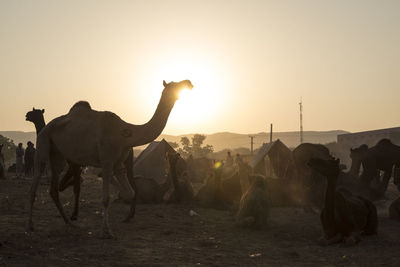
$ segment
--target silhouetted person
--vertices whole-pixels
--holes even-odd
[[[20,178],[22,176],[23,170],[23,164],[24,152],[25,152],[22,146],[22,143],[19,143],[17,148],[16,149],[16,174],[17,178]]]
[[[226,163],[226,167],[231,167],[233,164],[233,158],[230,151],[227,152]]]
[[[32,176],[33,174],[34,160],[35,150],[34,145],[32,142],[28,141],[27,143],[27,147],[25,151],[24,161],[25,163],[25,176],[28,177]]]
[[[235,161],[236,165],[238,165],[242,163],[243,163],[243,161],[239,153],[235,155],[237,156],[236,157]]]

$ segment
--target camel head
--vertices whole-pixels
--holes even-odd
[[[178,100],[180,92],[185,89],[187,89],[192,90],[193,86],[190,80],[184,80],[179,82],[174,82],[166,83],[164,80],[163,83],[164,89],[162,95],[167,98],[165,99],[170,102],[172,102],[169,104],[174,104],[176,100]]]
[[[334,158],[326,160],[325,159],[317,158],[311,158],[307,164],[310,168],[322,175],[326,177],[336,177],[339,175],[340,171],[340,160]]]
[[[34,122],[39,120],[42,119],[43,119],[43,114],[45,111],[43,108],[42,110],[38,109],[32,108],[32,111],[27,112],[26,115],[26,121]]]

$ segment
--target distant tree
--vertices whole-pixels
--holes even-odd
[[[4,144],[2,151],[6,164],[8,163],[15,162],[15,156],[16,146],[13,141],[13,140],[10,139],[1,135],[0,136],[0,144]]]
[[[178,148],[178,152],[185,157],[188,157],[189,155],[193,155],[193,157],[205,157],[210,153],[212,153],[214,149],[211,145],[208,145],[202,146],[204,141],[207,137],[204,135],[199,134],[195,134],[190,141],[188,137],[182,137],[180,143],[181,141],[182,148]]]

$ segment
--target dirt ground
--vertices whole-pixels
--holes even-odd
[[[387,211],[390,200],[377,203],[379,210],[379,232],[376,236],[364,237],[360,244],[353,247],[347,247],[342,244],[326,247],[318,246],[317,241],[321,234],[321,227],[318,215],[306,213],[300,208],[272,208],[269,228],[261,232],[236,228],[233,223],[234,217],[231,212],[176,205],[138,205],[135,219],[129,224],[121,222],[128,211],[128,206],[114,201],[111,206],[110,224],[116,239],[106,240],[101,238],[102,220],[102,208],[101,181],[94,177],[86,177],[82,185],[81,209],[76,228],[66,227],[47,191],[48,185],[40,185],[34,211],[35,232],[29,233],[24,232],[27,214],[28,193],[31,181],[26,179],[15,179],[9,176],[7,180],[0,180],[0,266],[192,266],[196,265],[205,266],[294,266],[334,266],[338,265],[353,266],[400,266],[400,223],[389,221]],[[69,188],[60,196],[69,215],[72,211],[73,193]],[[399,194],[392,188],[388,195],[392,199]],[[189,216],[190,209],[194,210],[201,216]]]

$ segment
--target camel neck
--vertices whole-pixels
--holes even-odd
[[[42,118],[38,120],[34,122],[34,123],[36,130],[36,131],[37,136],[44,127],[45,127],[45,123],[44,118]]]
[[[328,216],[328,220],[333,222],[334,220],[335,201],[336,183],[337,177],[327,177],[328,182],[327,185],[325,197],[325,207],[326,215]]]
[[[155,140],[162,132],[166,125],[169,116],[172,109],[174,105],[174,101],[168,101],[167,97],[163,94],[158,105],[156,110],[151,119],[146,123],[142,125],[137,125],[129,124],[129,127],[132,133],[131,137],[127,139],[128,146],[132,147],[144,145],[149,143]]]

